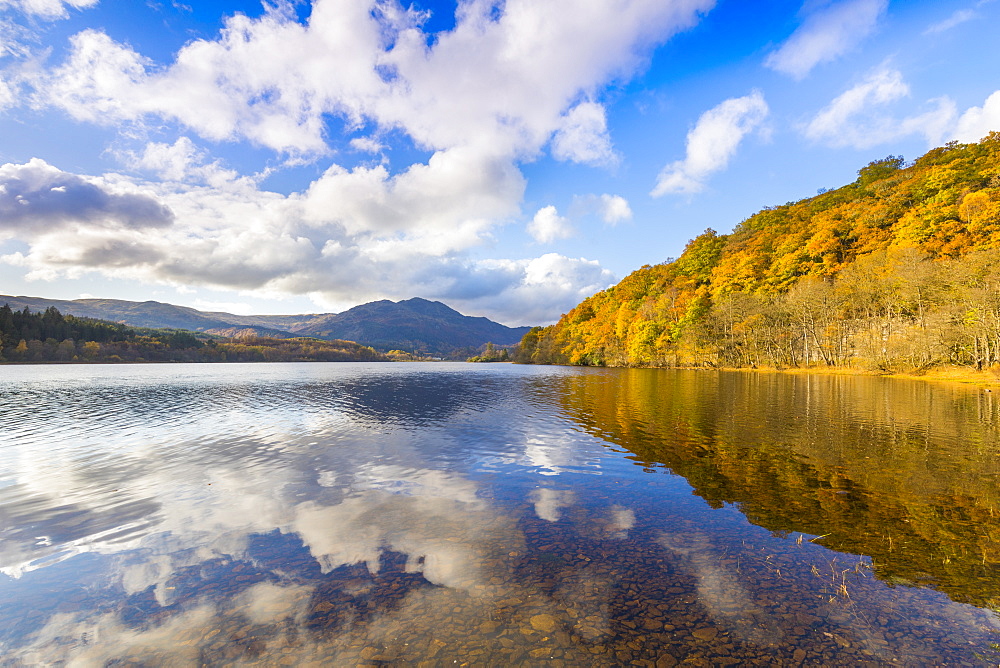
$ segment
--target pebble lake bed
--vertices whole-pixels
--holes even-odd
[[[0,665],[629,666],[823,665],[984,666],[1000,663],[1000,397],[972,388],[886,378],[460,364],[291,363],[246,365],[8,366],[0,376],[4,424],[0,444]]]

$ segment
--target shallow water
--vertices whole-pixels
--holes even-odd
[[[503,365],[306,363],[302,364],[0,367],[0,651],[4,665],[453,665],[753,665],[989,665],[998,663],[1000,585],[1000,411],[990,392],[886,379],[649,370],[603,370]]]

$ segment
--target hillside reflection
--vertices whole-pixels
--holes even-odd
[[[567,413],[593,434],[629,451],[636,462],[651,471],[664,468],[684,477],[699,495],[715,507],[735,503],[751,522],[775,532],[812,534],[833,550],[872,556],[875,573],[890,584],[931,586],[947,593],[953,600],[994,608],[1000,605],[1000,403],[992,392],[928,383],[861,377],[654,370],[631,370],[616,374],[584,374],[565,379],[561,401]]]

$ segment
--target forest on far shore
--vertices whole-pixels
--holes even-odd
[[[800,367],[821,366],[854,367],[884,371],[915,371],[948,364],[980,369],[1000,366],[1000,133],[994,132],[977,144],[952,143],[932,150],[908,166],[899,155],[877,160],[858,171],[857,181],[835,190],[823,190],[815,197],[761,210],[724,236],[710,229],[690,242],[680,258],[638,269],[616,285],[583,301],[552,326],[533,329],[522,339],[515,362],[615,366]]]
[[[328,341],[309,338],[277,338],[253,336],[222,338],[196,334],[190,331],[132,328],[122,324],[62,314],[53,306],[40,313],[33,313],[26,308],[18,312],[5,303],[0,309],[0,362],[29,363],[64,362],[240,362],[289,361],[388,361],[387,357],[369,347],[347,341]]]

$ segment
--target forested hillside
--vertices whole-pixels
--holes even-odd
[[[638,269],[616,285],[582,302],[551,327],[532,329],[522,341],[517,358],[520,362],[623,366],[857,366],[886,370],[920,369],[940,364],[969,365],[978,368],[1000,364],[1000,133],[994,132],[977,144],[950,144],[932,150],[909,165],[895,155],[860,168],[856,182],[805,200],[766,209],[742,222],[727,236],[708,230],[690,242],[679,259]]]
[[[134,328],[118,323],[62,315],[54,306],[36,314],[26,307],[18,312],[5,303],[0,309],[0,362],[184,362],[333,361],[387,361],[387,357],[366,346],[347,341],[322,341],[310,338],[276,338],[254,336],[254,330],[248,330],[248,335],[226,338],[195,334],[190,331]]]

